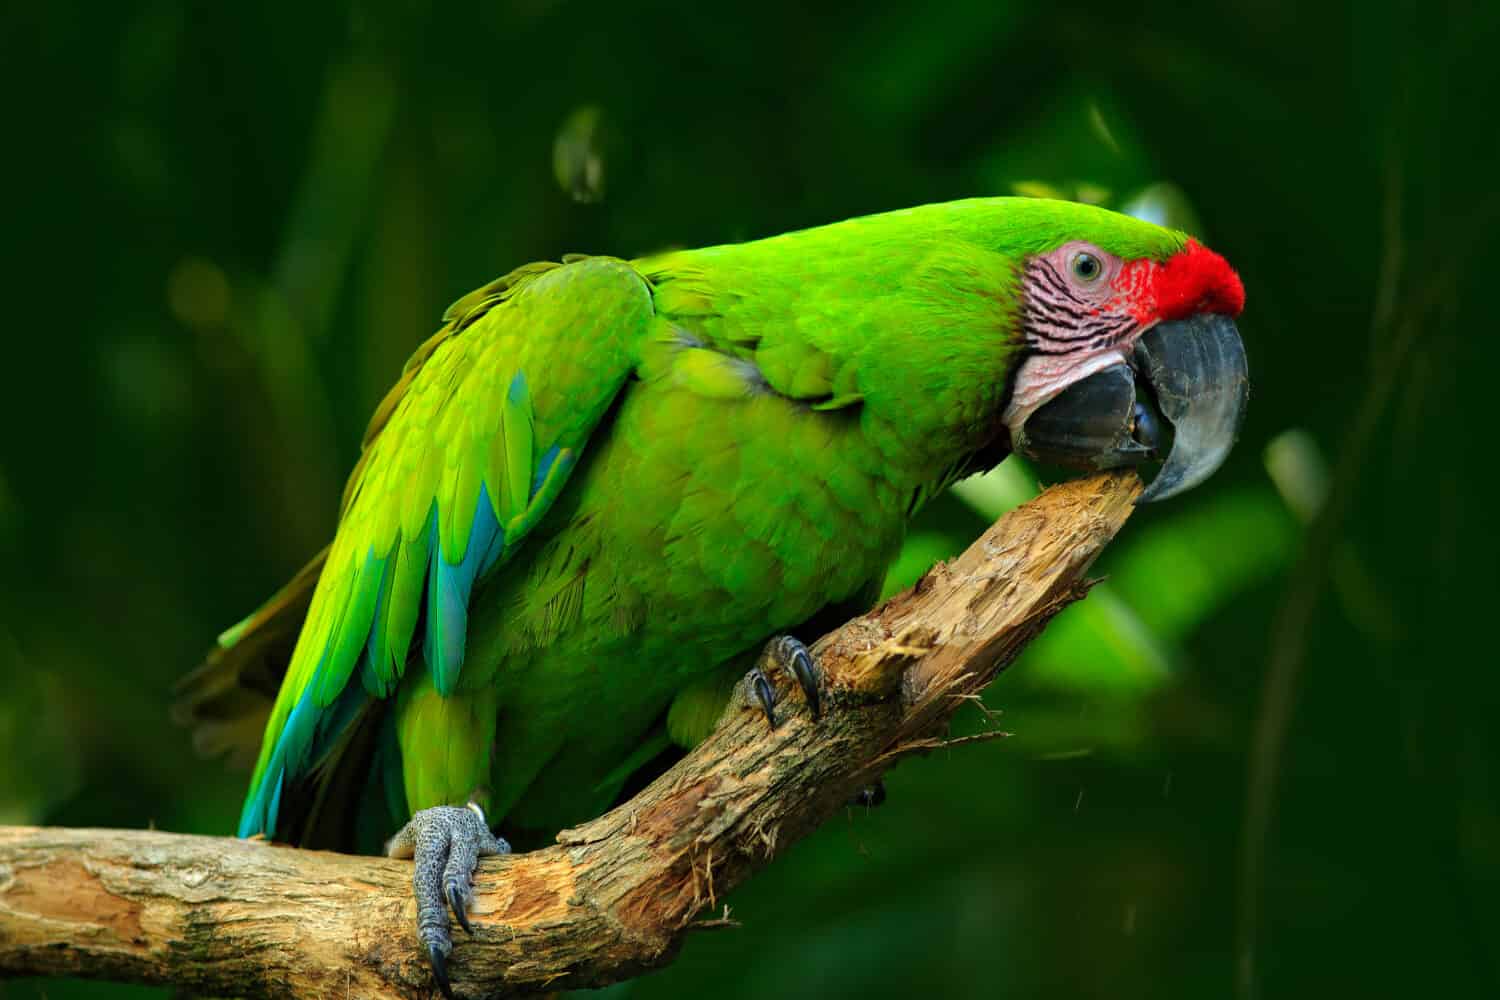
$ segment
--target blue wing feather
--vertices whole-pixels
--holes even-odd
[[[496,520],[487,487],[482,485],[473,523],[463,559],[457,564],[449,563],[443,555],[434,518],[430,547],[432,564],[428,584],[429,592],[427,628],[424,644],[424,657],[431,670],[435,685],[440,694],[447,696],[453,691],[463,664],[467,627],[467,610],[474,583],[504,552],[504,533]]]

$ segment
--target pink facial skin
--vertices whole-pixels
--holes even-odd
[[[1013,440],[1031,413],[1077,381],[1125,360],[1137,339],[1155,320],[1145,321],[1131,308],[1146,290],[1139,274],[1118,257],[1084,241],[1073,241],[1027,262],[1023,279],[1023,328],[1029,355],[1017,373],[1012,396],[1003,418]]]

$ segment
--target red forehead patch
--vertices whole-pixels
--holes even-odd
[[[1222,256],[1190,239],[1185,248],[1162,265],[1156,284],[1157,313],[1162,320],[1177,320],[1199,313],[1217,313],[1238,316],[1243,309],[1245,296],[1242,281]]]
[[[1190,238],[1185,248],[1163,263],[1147,260],[1128,261],[1113,283],[1132,314],[1143,322],[1176,320],[1200,313],[1218,313],[1238,317],[1244,306],[1244,289],[1240,278],[1223,257]]]

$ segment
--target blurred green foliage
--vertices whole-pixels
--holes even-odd
[[[1496,4],[1239,2],[1209,7],[1027,2],[831,7],[506,2],[451,8],[404,3],[212,5],[169,0],[103,5],[64,1],[9,10],[0,42],[7,94],[5,387],[0,412],[0,822],[231,830],[244,778],[196,758],[165,716],[173,680],[326,539],[366,414],[452,298],[521,262],[576,251],[621,254],[749,238],[877,210],[977,194],[1055,192],[1185,224],[1230,258],[1245,278],[1254,399],[1241,444],[1223,473],[1182,500],[1141,511],[1098,568],[1107,581],[1061,618],[962,723],[1012,735],[901,765],[878,812],[849,811],[728,900],[743,928],[692,939],[671,969],[610,990],[617,997],[907,996],[1126,997],[1500,995],[1500,677],[1488,627],[1496,605],[1496,533],[1489,523],[1495,283],[1488,253],[1500,210]],[[891,583],[907,582],[1035,488],[1029,472],[1010,465],[934,504],[916,527]],[[157,991],[56,981],[0,983],[4,997],[162,995]]]

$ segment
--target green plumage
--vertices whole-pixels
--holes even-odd
[[[955,476],[975,467],[993,436],[1017,345],[1018,269],[1024,257],[1081,238],[1123,257],[1164,259],[1184,246],[1184,236],[1083,205],[988,198],[889,213],[741,245],[677,252],[632,262],[597,257],[524,267],[456,303],[374,416],[326,560],[224,638],[206,670],[231,673],[273,646],[273,631],[301,628],[264,736],[239,832],[349,843],[360,815],[368,838],[388,835],[408,811],[480,796],[492,820],[523,829],[555,829],[606,807],[634,768],[668,740],[688,744],[706,732],[746,659],[772,633],[795,629],[829,605],[860,599],[897,553],[910,514]]]

